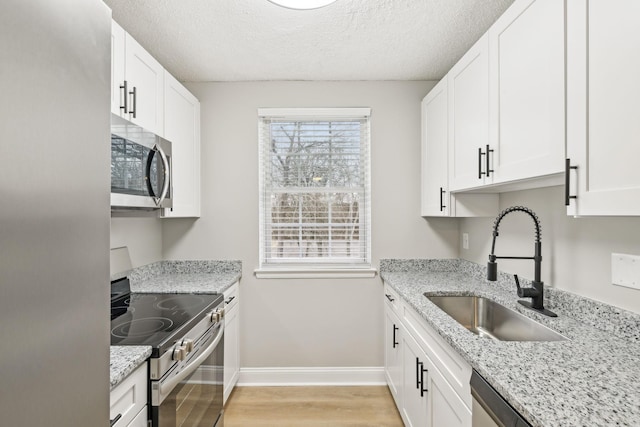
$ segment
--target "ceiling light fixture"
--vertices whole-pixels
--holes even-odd
[[[307,10],[321,8],[333,3],[338,0],[267,0],[272,3],[286,8],[300,10]]]

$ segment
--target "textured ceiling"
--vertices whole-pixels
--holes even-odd
[[[336,80],[439,80],[514,0],[340,0],[324,8],[308,11],[291,10],[279,7],[266,0],[104,0],[113,10],[113,18],[135,38],[180,81]]]

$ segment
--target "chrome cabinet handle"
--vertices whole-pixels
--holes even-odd
[[[570,206],[570,199],[577,199],[577,196],[573,195],[570,195],[570,169],[578,169],[578,166],[571,166],[570,158],[566,158],[565,163],[565,206]]]
[[[128,112],[133,116],[131,117],[136,118],[137,109],[136,107],[137,91],[136,87],[133,87],[131,92],[128,93],[132,96],[132,107],[130,111]]]
[[[128,84],[126,80],[125,79],[122,86],[121,84],[118,88],[123,89],[123,104],[125,105],[120,105],[120,109],[125,113],[127,113],[128,108],[127,104],[128,96]]]

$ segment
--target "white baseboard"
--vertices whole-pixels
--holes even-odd
[[[288,367],[284,368],[276,367],[270,368],[241,368],[237,386],[341,386],[386,385],[383,367]]]

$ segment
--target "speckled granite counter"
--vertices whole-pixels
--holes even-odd
[[[110,388],[112,389],[117,385],[139,366],[150,357],[152,350],[150,346],[110,346]]]
[[[629,312],[565,292],[545,287],[545,306],[558,314],[558,318],[550,318],[528,310],[517,303],[516,291],[512,276],[500,274],[497,282],[485,281],[485,268],[463,260],[381,260],[380,275],[407,302],[516,409],[534,426],[640,426],[640,316]],[[509,342],[495,341],[477,336],[463,327],[423,296],[425,292],[443,295],[475,295],[490,298],[553,329],[567,337],[569,341],[547,342]]]
[[[129,275],[132,293],[222,293],[240,279],[242,270],[242,261],[226,261],[204,260],[202,261],[161,261],[133,269]]]

